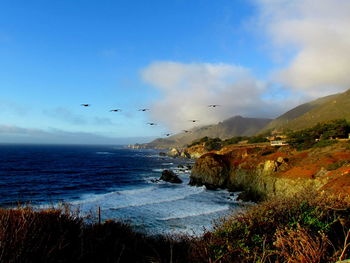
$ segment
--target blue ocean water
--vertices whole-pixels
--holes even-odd
[[[115,146],[76,146],[30,145],[12,145],[2,144],[0,148],[0,206],[5,207],[13,207],[20,203],[29,203],[33,206],[40,207],[55,206],[63,202],[70,204],[73,210],[80,210],[80,215],[85,216],[91,220],[96,220],[98,207],[100,207],[102,220],[111,219],[122,220],[132,224],[135,228],[153,234],[186,233],[199,235],[204,229],[211,229],[213,221],[237,210],[239,206],[233,194],[223,190],[217,191],[210,191],[202,187],[193,187],[188,185],[190,171],[185,167],[194,163],[190,160],[159,156],[159,152],[152,150],[136,150]],[[156,181],[164,169],[171,169],[183,180],[183,184],[174,184]]]

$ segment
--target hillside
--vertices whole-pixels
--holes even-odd
[[[159,148],[180,147],[184,146],[190,143],[195,140],[206,136],[214,138],[218,137],[222,139],[226,139],[235,136],[250,136],[255,134],[265,126],[272,120],[270,119],[248,118],[239,116],[235,116],[218,123],[219,124],[214,125],[210,125],[196,128],[187,133],[183,132],[166,138],[159,138],[147,144],[142,145],[151,148]]]
[[[269,123],[262,131],[271,130],[271,129],[284,130],[289,129],[293,130],[297,130],[311,127],[320,122],[328,121],[334,119],[339,119],[343,118],[350,121],[350,90],[345,91],[347,92],[332,95],[320,98],[310,102],[300,105],[285,113]]]

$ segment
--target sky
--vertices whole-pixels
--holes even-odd
[[[126,144],[146,141],[198,125],[212,124],[233,116],[274,118],[295,106],[315,98],[344,91],[350,87],[350,2],[346,0],[153,0],[146,1],[135,0],[1,0],[0,8],[0,143],[29,143]],[[222,105],[214,109],[208,108],[209,103]],[[139,108],[147,108],[151,111],[139,112]],[[91,107],[82,107],[81,103],[89,103]],[[198,124],[189,122],[193,119],[199,120]],[[123,111],[109,112],[117,108]],[[149,121],[158,124],[150,126]]]

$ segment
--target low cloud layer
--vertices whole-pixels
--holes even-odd
[[[97,116],[88,118],[80,114],[77,114],[68,109],[62,107],[59,107],[51,109],[42,111],[46,116],[63,121],[70,124],[77,125],[95,125],[110,126],[115,125],[112,121],[111,119]]]
[[[38,136],[47,135],[47,132],[45,132],[42,130],[38,129],[34,129],[24,128],[12,125],[0,125],[0,134],[6,134],[19,135],[34,136]]]
[[[263,98],[267,89],[267,85],[255,79],[247,68],[239,66],[224,64],[197,63],[187,64],[172,62],[154,62],[142,71],[143,80],[157,89],[161,95],[161,99],[154,103],[151,113],[152,119],[165,125],[173,131],[190,128],[195,125],[188,120],[199,120],[198,125],[211,124],[230,117],[234,115],[240,115],[258,117],[263,117],[272,116],[276,108],[272,110],[271,101]],[[218,104],[221,106],[214,108],[208,108],[209,104]],[[280,109],[280,105],[274,105]]]
[[[118,138],[114,138],[83,132],[73,132],[56,129],[45,130],[25,128],[11,125],[0,124],[0,143],[22,143],[57,144],[119,144],[121,145],[146,142],[150,140],[150,138],[140,137]]]
[[[294,89],[313,97],[318,97],[324,95],[346,90],[350,87],[350,0],[255,0],[259,8],[260,17],[258,23],[267,34],[268,38],[272,39],[274,47],[279,49],[282,54],[286,54],[292,50],[293,55],[285,68],[279,69],[274,73],[274,80]]]

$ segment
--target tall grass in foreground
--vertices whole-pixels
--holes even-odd
[[[350,234],[350,202],[349,197],[339,196],[333,196],[309,192],[298,195],[291,199],[277,199],[264,202],[250,208],[246,212],[231,217],[215,227],[215,231],[206,233],[203,238],[194,243],[192,250],[192,261],[201,262],[291,262],[300,263],[335,262],[349,258]]]
[[[35,211],[29,208],[11,209],[0,209],[0,262],[134,262],[280,262],[305,262],[309,263],[324,262],[336,262],[350,257],[350,204],[349,197],[327,195],[308,192],[291,199],[277,199],[264,202],[252,207],[217,224],[213,231],[205,233],[203,237],[177,237],[151,236],[133,231],[131,227],[125,224],[112,221],[108,221],[101,224],[87,224],[79,217],[64,209],[60,210],[51,209],[39,211]]]
[[[179,237],[151,236],[135,232],[126,224],[112,221],[108,221],[102,224],[85,224],[82,219],[71,214],[68,210],[48,209],[49,210],[35,211],[30,208],[21,208],[17,209],[0,209],[0,262],[4,263],[7,262],[187,262],[187,239]]]

